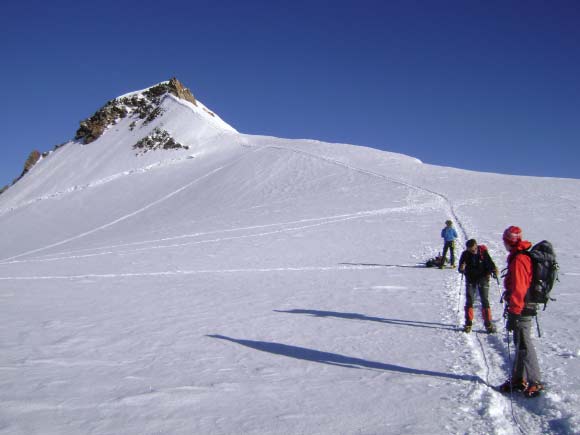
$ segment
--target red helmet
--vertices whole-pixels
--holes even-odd
[[[515,245],[522,240],[522,229],[516,226],[510,226],[504,231],[503,235],[503,239],[508,245],[513,246]]]

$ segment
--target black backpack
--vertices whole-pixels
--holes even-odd
[[[444,258],[440,255],[437,256],[428,260],[425,265],[427,267],[440,267],[444,265]]]
[[[525,254],[532,260],[533,275],[531,284],[526,295],[526,302],[540,304],[544,304],[544,310],[549,300],[555,300],[550,295],[555,282],[558,281],[558,274],[559,266],[556,260],[556,255],[550,242],[544,240],[536,244],[528,251],[520,251]]]

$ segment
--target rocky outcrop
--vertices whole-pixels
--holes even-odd
[[[169,92],[170,92],[179,98],[183,99],[192,103],[197,106],[197,102],[196,102],[195,98],[189,89],[184,87],[176,78],[172,78],[169,82],[168,87],[169,85]]]
[[[27,173],[40,159],[41,158],[41,154],[38,150],[33,150],[29,155],[25,163],[23,171],[21,175],[21,177]]]
[[[81,140],[86,144],[92,142],[101,136],[108,126],[116,123],[119,118],[125,118],[128,113],[127,109],[117,103],[117,100],[110,101],[102,108],[89,118],[80,123],[80,127],[77,131],[75,137],[76,140]]]
[[[140,94],[135,94],[129,97],[125,97],[109,101],[106,105],[89,118],[80,123],[80,128],[76,131],[75,139],[81,141],[85,144],[88,144],[99,138],[109,126],[116,124],[119,120],[129,116],[136,116],[143,121],[144,126],[163,113],[160,107],[161,101],[166,94],[170,93],[179,98],[190,102],[197,105],[195,98],[192,94],[189,89],[185,88],[176,78],[172,79],[150,88]],[[135,123],[131,123],[131,129],[135,128]]]
[[[0,194],[6,191],[9,187],[13,185],[26,175],[36,164],[41,158],[47,154],[41,154],[38,150],[33,150],[29,155],[25,162],[23,170],[20,176],[19,176],[9,185],[0,188]]]
[[[143,138],[136,143],[132,148],[137,151],[136,155],[144,154],[150,151],[162,149],[166,150],[177,149],[188,149],[190,148],[175,141],[168,132],[159,128],[153,130],[152,134]]]
[[[188,88],[184,87],[182,83],[175,78],[171,78],[168,82],[160,83],[160,84],[148,89],[147,91],[143,92],[144,95],[151,99],[160,97],[167,93],[170,93],[179,98],[190,102],[197,106],[195,98],[192,94]]]

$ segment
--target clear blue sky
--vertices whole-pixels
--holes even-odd
[[[94,2],[26,1],[4,3],[0,17],[1,89],[0,186],[17,177],[30,150],[46,151],[74,136],[78,123],[114,97],[176,76],[204,103],[240,132],[291,138],[307,138],[363,145],[412,155],[427,163],[503,173],[580,178],[580,1],[442,0],[295,0],[287,1],[265,0],[177,0],[169,2],[103,0]]]

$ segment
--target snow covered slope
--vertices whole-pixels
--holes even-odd
[[[450,434],[579,433],[580,344],[577,337],[580,240],[576,235],[579,225],[580,181],[507,176],[426,165],[411,157],[356,146],[243,135],[200,107],[169,94],[162,97],[160,115],[145,125],[129,114],[88,145],[73,141],[42,160],[0,199],[0,434],[337,434]],[[460,333],[464,299],[461,278],[455,271],[424,269],[421,264],[441,249],[439,233],[445,219],[453,219],[463,242],[471,236],[486,244],[499,267],[506,262],[500,234],[507,225],[520,225],[529,240],[551,239],[559,255],[561,274],[555,301],[539,319],[544,335],[536,341],[548,393],[531,402],[502,396],[488,387],[505,379],[510,359],[501,317],[498,286],[492,285],[493,312],[499,331],[496,335]],[[134,145],[157,129],[165,130],[181,147],[145,150]]]

